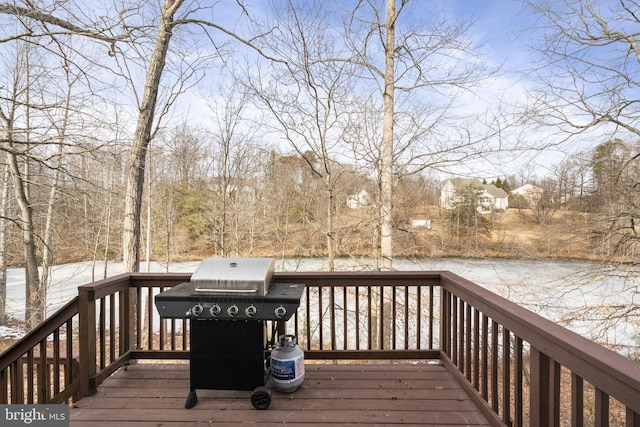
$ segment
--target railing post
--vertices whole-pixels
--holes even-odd
[[[443,352],[451,358],[451,339],[450,332],[451,318],[450,293],[445,288],[441,286],[441,307],[440,311],[441,316],[440,323],[440,347]]]
[[[545,427],[549,425],[550,421],[550,391],[551,383],[550,379],[551,369],[551,362],[549,357],[532,346],[531,351],[531,364],[530,411],[530,427]]]
[[[96,390],[95,382],[96,366],[96,312],[94,291],[80,285],[78,300],[79,305],[78,309],[79,321],[79,360],[80,398],[94,394]]]
[[[140,331],[136,331],[137,319],[137,288],[130,288],[122,291],[122,303],[120,321],[121,321],[120,330],[122,335],[120,340],[121,350],[121,354],[124,354],[131,350],[136,349],[137,343],[137,334]]]
[[[626,414],[626,427],[640,427],[640,414],[636,413],[631,409],[627,407]]]

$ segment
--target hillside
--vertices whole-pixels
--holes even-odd
[[[488,233],[480,230],[470,233],[466,230],[457,231],[448,229],[447,213],[433,207],[428,212],[431,220],[432,230],[404,228],[404,233],[398,233],[396,254],[402,252],[415,256],[453,256],[476,257],[591,259],[604,259],[608,255],[595,250],[593,230],[597,229],[598,219],[585,214],[569,212],[555,212],[547,222],[542,223],[536,219],[530,210],[509,209],[486,217],[490,224]],[[405,238],[400,237],[405,233]]]
[[[537,220],[530,210],[509,209],[486,217],[491,232],[480,230],[448,230],[449,222],[446,211],[441,211],[438,207],[428,206],[413,211],[406,217],[397,220],[394,242],[394,256],[398,258],[409,257],[491,257],[537,259],[555,259],[611,260],[607,248],[597,243],[595,232],[602,227],[598,217],[583,213],[558,211],[544,221]],[[258,235],[241,241],[239,247],[241,256],[298,257],[326,257],[325,233],[319,220],[314,222],[289,224],[286,233],[269,224],[264,225]],[[338,256],[350,256],[365,257],[373,255],[374,230],[373,211],[361,210],[345,210],[336,218],[337,230],[335,234]],[[184,236],[179,247],[172,256],[174,260],[195,260],[220,255],[191,242]],[[410,219],[431,219],[431,229],[410,227]],[[157,256],[164,252],[160,245],[159,250]]]

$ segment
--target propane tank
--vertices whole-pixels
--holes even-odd
[[[271,353],[271,375],[274,386],[280,391],[286,393],[291,393],[297,389],[303,382],[305,373],[304,364],[304,354],[302,350],[296,343],[296,337],[293,335],[281,335],[277,343]]]

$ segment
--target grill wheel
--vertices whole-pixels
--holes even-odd
[[[254,408],[259,410],[263,410],[267,409],[270,405],[272,397],[271,390],[264,386],[259,386],[254,389],[251,396],[251,402]]]

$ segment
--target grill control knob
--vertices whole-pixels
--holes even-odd
[[[227,312],[228,315],[233,317],[237,315],[239,311],[238,307],[235,304],[228,307]]]
[[[245,313],[247,317],[252,317],[257,313],[257,309],[254,305],[250,305],[245,309]]]
[[[196,304],[192,309],[192,314],[195,316],[199,316],[203,311],[203,306],[200,304]]]
[[[211,306],[209,310],[211,316],[217,316],[221,311],[221,307],[217,304],[215,304]]]
[[[281,305],[274,310],[274,313],[277,318],[281,318],[285,316],[287,312],[287,311],[284,306]]]

